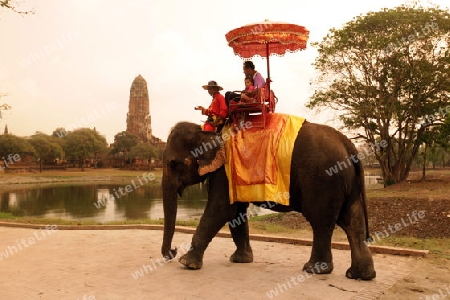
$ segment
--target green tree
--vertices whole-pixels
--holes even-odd
[[[73,131],[68,134],[62,138],[63,142],[63,147],[66,157],[70,157],[79,160],[82,171],[84,171],[84,160],[91,158],[95,160],[97,159],[98,154],[106,153],[108,149],[107,147],[108,145],[106,139],[102,136],[94,129],[85,128],[81,128]]]
[[[449,154],[443,147],[435,143],[432,146],[427,157],[427,160],[431,162],[431,166],[434,170],[438,167],[445,167],[445,163],[448,158]]]
[[[13,135],[9,134],[7,135],[0,135],[0,154],[1,162],[3,162],[2,166],[6,168],[10,165],[21,160],[21,158],[27,155],[34,155],[35,149],[23,138]]]
[[[430,161],[434,170],[437,163],[441,162],[442,166],[445,166],[446,153],[446,149],[450,149],[450,114],[447,114],[446,118],[443,117],[439,120],[443,122],[436,125],[432,124],[426,127],[424,132],[421,137],[421,141],[423,144],[420,149],[420,158],[415,161],[421,162],[422,166],[422,181],[426,180],[425,179],[427,166]],[[448,106],[449,110],[450,112],[450,106]],[[433,119],[437,119],[435,116]]]
[[[145,160],[149,163],[149,167],[152,158],[154,159],[158,157],[158,152],[156,148],[152,145],[148,143],[139,143],[131,149],[129,155],[131,159],[141,159]]]
[[[426,128],[439,122],[439,118],[430,120],[429,116],[438,116],[448,103],[450,88],[449,76],[450,62],[449,52],[450,38],[450,13],[437,7],[425,8],[418,6],[401,6],[391,9],[385,9],[354,18],[340,29],[333,29],[320,43],[316,43],[319,54],[314,64],[319,73],[314,83],[315,91],[307,106],[311,108],[326,107],[336,110],[344,126],[357,132],[356,137],[373,147],[386,184],[402,182],[407,178],[414,158],[417,154]],[[379,146],[381,142],[385,143],[384,147]]]
[[[61,127],[56,128],[52,133],[52,136],[61,139],[70,133],[65,130],[65,128]]]
[[[128,159],[129,161],[131,148],[136,147],[134,146],[138,145],[139,141],[138,137],[125,131],[122,131],[114,136],[114,145],[110,153],[115,156],[122,160],[122,164],[126,165],[125,164]]]
[[[448,113],[443,123],[439,128],[439,133],[436,142],[445,149],[450,150],[450,109],[450,105],[446,107],[448,108]]]
[[[34,148],[36,152],[36,156],[39,160],[40,168],[40,172],[42,172],[44,161],[53,161],[57,159],[63,157],[63,150],[61,146],[58,141],[58,139],[52,136],[49,136],[42,133],[37,133],[31,137],[28,141]]]
[[[125,131],[122,131],[114,136],[114,146],[111,152],[113,154],[117,154],[121,152],[128,152],[139,143],[138,137]]]

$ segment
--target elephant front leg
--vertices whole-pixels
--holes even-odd
[[[232,211],[236,209],[235,205],[230,205],[228,194],[228,186],[224,169],[222,168],[212,175],[211,174],[208,193],[208,201],[204,213],[201,218],[198,226],[193,236],[190,250],[179,259],[180,263],[190,269],[198,269],[202,268],[203,262],[203,256],[204,252],[211,241],[221,228],[223,227],[233,214]]]
[[[187,253],[180,257],[179,262],[185,266],[189,269],[201,269],[203,265],[203,258],[204,252],[209,244],[213,238],[218,232],[225,224],[227,220],[226,216],[224,216],[225,212],[214,208],[209,205],[207,205],[204,213],[200,220],[200,222],[193,236],[190,250]]]
[[[310,260],[304,265],[303,270],[309,273],[316,274],[328,274],[332,272],[334,267],[332,260],[331,245],[331,241],[333,230],[333,228],[328,228],[325,226],[313,226],[313,245]]]
[[[236,203],[233,205],[237,207],[236,213],[232,219],[228,221],[230,231],[232,235],[233,240],[237,248],[234,253],[230,257],[230,261],[236,263],[246,263],[253,262],[253,253],[250,245],[249,238],[249,229],[247,211],[248,203]]]

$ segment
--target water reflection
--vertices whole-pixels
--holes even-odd
[[[112,196],[117,192],[119,188],[124,188],[124,184],[102,184],[55,184],[51,185],[22,187],[5,191],[0,191],[0,212],[9,212],[21,216],[33,216],[64,219],[69,220],[80,220],[87,219],[102,222],[118,221],[149,218],[154,219],[163,219],[162,189],[160,185],[144,185],[129,192],[117,199]],[[184,192],[183,197],[178,200],[178,209],[177,220],[199,219],[206,205],[207,193],[205,185],[195,185],[187,188]],[[378,174],[366,174],[365,179],[367,188],[378,188],[383,186],[377,182]],[[262,210],[261,214],[272,212],[268,210]]]
[[[162,190],[160,185],[145,185],[133,190],[117,199],[112,196],[118,189],[125,186],[116,184],[77,184],[73,185],[54,185],[30,188],[23,188],[0,192],[0,211],[22,216],[32,216],[67,219],[71,220],[75,219],[79,220],[86,219],[102,222],[121,220],[140,219],[145,218],[158,219],[163,218]],[[207,193],[204,185],[195,185],[186,189],[182,198],[179,199],[178,214],[178,219],[186,219],[199,218],[203,212],[204,207],[206,203]]]

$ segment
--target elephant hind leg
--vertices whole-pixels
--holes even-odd
[[[246,203],[234,203],[237,207],[236,213],[234,215],[228,222],[230,231],[232,235],[233,240],[237,248],[235,252],[230,256],[230,261],[237,263],[246,263],[253,262],[253,253],[250,245],[249,238],[249,230],[247,210],[248,204]]]
[[[344,206],[337,223],[346,233],[351,249],[351,267],[346,272],[346,276],[351,279],[355,279],[370,280],[376,277],[376,274],[371,253],[367,247],[365,239],[367,235],[363,206],[359,199],[352,202],[350,205]]]
[[[316,274],[328,274],[332,272],[334,268],[331,250],[331,240],[334,227],[329,228],[321,226],[317,226],[317,227],[313,225],[313,243],[310,260],[304,265],[303,270],[309,273]]]

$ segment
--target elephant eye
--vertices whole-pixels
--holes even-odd
[[[171,169],[175,169],[180,162],[181,161],[174,160],[170,160],[169,165],[169,166]]]
[[[183,161],[179,160],[170,160],[169,163],[169,168],[173,170],[181,171],[184,166],[184,165]]]

